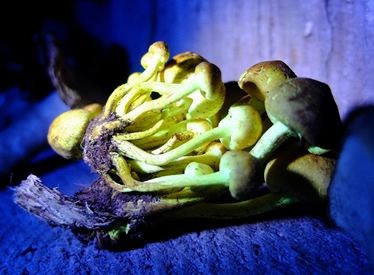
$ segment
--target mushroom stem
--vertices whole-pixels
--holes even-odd
[[[155,76],[157,72],[161,71],[164,67],[164,65],[169,57],[169,50],[167,44],[161,41],[155,43],[150,46],[148,52],[143,56],[142,61],[146,67],[144,71],[139,75],[131,79],[131,81],[118,87],[110,96],[107,101],[104,112],[100,120],[104,120],[111,112],[117,103],[119,99],[123,97],[127,92],[140,83],[145,82],[151,79]]]
[[[134,140],[133,143],[136,146],[143,149],[143,150],[147,150],[156,148],[167,142],[170,138],[172,136],[180,132],[182,132],[186,130],[186,126],[188,122],[187,120],[183,120],[178,122],[171,125],[169,124],[167,128],[163,126],[158,132],[151,136],[146,137],[138,140]]]
[[[197,167],[193,161],[186,168],[184,174],[169,175],[144,181],[135,180],[131,175],[131,171],[129,165],[123,157],[116,153],[111,153],[111,158],[113,163],[117,170],[122,181],[125,185],[115,183],[107,173],[104,176],[110,186],[120,192],[126,192],[132,190],[142,192],[151,192],[170,189],[171,188],[198,187],[203,187],[207,186],[220,185],[228,187],[233,198],[242,199],[251,196],[254,191],[258,189],[259,185],[257,165],[257,161],[245,151],[234,150],[226,152],[221,159],[218,172],[208,173],[197,176],[190,175],[192,170],[189,166]],[[200,166],[205,165],[206,164],[199,164]]]
[[[139,116],[149,111],[162,109],[170,104],[190,95],[195,92],[201,96],[191,104],[196,108],[194,112],[204,112],[206,105],[210,103],[212,112],[206,112],[206,117],[214,115],[221,107],[223,103],[225,95],[225,88],[221,79],[221,72],[215,65],[208,62],[202,62],[197,65],[194,72],[185,84],[171,83],[158,83],[157,91],[164,95],[157,99],[144,103],[137,108],[123,115],[122,119],[129,122],[134,121]],[[162,93],[164,85],[169,91]],[[195,118],[204,118],[195,114]],[[171,87],[177,87],[175,88],[169,88]],[[189,112],[193,112],[191,109]],[[201,103],[204,108],[202,108]]]
[[[254,157],[258,159],[261,163],[265,163],[271,156],[272,153],[286,141],[289,137],[299,137],[298,133],[292,130],[281,122],[278,121],[269,128],[260,138],[253,148],[251,149],[250,154]]]
[[[137,191],[142,192],[151,192],[170,189],[171,188],[185,187],[202,186],[216,185],[220,184],[224,185],[228,183],[228,179],[226,175],[225,177],[222,172],[216,172],[212,174],[197,176],[192,179],[190,175],[171,175],[152,179],[144,182],[136,180],[131,176],[131,170],[128,164],[125,159],[116,153],[112,153],[111,155],[113,163],[117,170],[122,181],[125,185],[120,184],[113,181],[107,173],[103,175],[105,179],[111,187],[121,192]]]
[[[169,163],[172,161],[193,151],[197,148],[214,140],[221,139],[221,141],[226,148],[232,150],[240,150],[248,147],[254,144],[260,136],[262,132],[262,122],[260,116],[254,108],[248,105],[237,106],[231,107],[229,113],[220,123],[218,127],[204,133],[190,140],[176,148],[160,155],[153,155],[139,148],[130,142],[119,140],[113,137],[112,141],[117,147],[120,152],[126,156],[133,159],[142,161],[148,164],[157,165],[164,165]]]
[[[141,139],[152,135],[158,132],[164,122],[164,119],[161,119],[153,126],[147,130],[141,132],[123,133],[115,135],[118,140],[132,140]]]
[[[192,178],[191,175],[171,175],[153,179],[144,182],[136,180],[131,176],[131,170],[127,162],[123,157],[116,153],[111,153],[111,158],[113,163],[117,170],[122,181],[125,185],[117,183],[112,179],[108,173],[104,173],[103,176],[109,185],[116,190],[122,192],[138,191],[141,192],[151,192],[165,190],[173,188],[185,187],[217,185],[221,184],[223,185],[228,184],[230,175],[227,171],[215,172],[215,173],[198,176]]]
[[[193,119],[187,123],[185,131],[182,131],[175,134],[166,142],[160,147],[150,152],[155,155],[158,154],[162,154],[173,149],[190,140],[200,135],[213,129],[212,124],[208,120],[204,119]],[[194,149],[194,153],[198,153],[203,152],[208,144],[203,145]]]
[[[301,202],[298,198],[289,196],[283,193],[271,193],[251,199],[232,203],[219,203],[203,202],[164,213],[159,218],[161,222],[173,221],[183,219],[193,218],[216,219],[234,219],[245,218],[266,213],[294,203]]]
[[[161,171],[173,169],[185,169],[188,164],[192,162],[195,162],[208,165],[213,168],[214,171],[218,171],[219,167],[220,160],[222,156],[227,150],[221,143],[217,142],[211,142],[208,146],[203,154],[196,155],[190,156],[183,156],[164,166],[150,165],[140,161],[134,160],[128,160],[129,165],[131,166],[131,170],[137,173],[142,174],[148,174],[155,173]]]
[[[125,130],[128,132],[137,132],[144,131],[150,128],[156,124],[162,117],[165,121],[159,131],[163,131],[167,130],[171,127],[180,122],[185,120],[185,115],[190,105],[192,100],[185,98],[176,102],[175,102],[166,108],[162,110],[156,110],[152,112],[148,112],[140,116],[134,121],[131,122],[131,125],[127,126]],[[150,140],[142,139],[141,142],[148,145]],[[148,137],[152,140],[154,138]]]
[[[191,85],[177,84],[167,84],[175,86],[174,93],[167,94],[166,96],[162,96],[159,98],[151,101],[145,102],[141,105],[127,113],[122,116],[122,120],[131,122],[135,120],[141,115],[147,112],[166,108],[169,105],[185,97],[199,88],[198,86],[193,83]]]
[[[170,83],[166,83],[154,81],[141,82],[127,93],[120,99],[116,109],[116,113],[121,117],[123,117],[129,112],[129,108],[132,102],[140,95],[144,93],[149,94],[153,92],[157,92],[161,95],[168,95],[174,93],[179,90],[180,90],[183,84]],[[131,111],[136,109],[134,107]],[[141,105],[137,106],[138,107]]]
[[[228,185],[229,179],[229,175],[221,171],[197,176],[190,177],[192,176],[187,174],[177,175],[173,175],[157,178],[152,179],[144,182],[145,184],[156,187],[156,186],[162,188],[166,185],[166,188],[177,187],[197,187],[222,184],[223,185]],[[195,162],[192,162],[188,165],[193,165]],[[188,169],[188,166],[185,168]]]

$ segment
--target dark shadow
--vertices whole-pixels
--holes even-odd
[[[114,44],[106,46],[104,42],[105,37],[98,38],[85,31],[80,25],[74,7],[75,1],[65,1],[43,2],[43,8],[34,3],[22,3],[23,6],[21,10],[18,2],[9,2],[0,10],[0,22],[4,30],[0,37],[0,72],[1,76],[0,87],[0,93],[12,87],[16,86],[20,88],[22,94],[20,96],[33,103],[43,99],[55,89],[52,84],[47,71],[48,61],[41,45],[42,37],[45,32],[53,33],[59,41],[69,63],[81,78],[88,82],[90,86],[102,90],[104,94],[103,103],[116,87],[125,82],[129,74],[130,68],[127,51],[121,46]],[[30,165],[29,160],[36,152],[26,152],[24,158],[6,175],[1,178],[0,190],[6,186],[16,184],[30,173],[42,173],[70,163],[58,156],[41,162]],[[13,106],[7,106],[10,111]],[[90,88],[86,92],[90,94]],[[21,113],[19,119],[23,118]]]
[[[82,227],[72,230],[83,243],[94,243],[98,248],[119,252],[142,248],[146,243],[162,242],[180,237],[185,234],[192,233],[198,233],[202,231],[261,222],[308,216],[326,220],[326,209],[325,204],[320,202],[304,203],[295,203],[291,205],[280,207],[264,213],[245,218],[231,219],[217,219],[187,218],[183,217],[173,218],[162,222],[163,214],[150,213],[146,216],[135,210],[130,211],[124,210],[128,207],[127,202],[133,202],[135,208],[139,199],[146,202],[160,206],[151,194],[143,193],[113,193],[112,189],[105,188],[106,184],[103,180],[97,180],[89,187],[82,189],[75,194],[82,205],[89,205],[91,210],[100,214],[103,218],[108,216],[102,213],[108,213],[108,215],[115,215],[115,224],[111,221],[110,228],[106,226],[101,230],[89,230]],[[114,241],[110,238],[107,232],[114,228],[122,227],[129,223],[131,224],[129,233],[120,232],[118,240]],[[216,202],[224,203],[235,202],[225,193],[222,197],[216,198]],[[264,188],[255,196],[261,196],[269,193],[268,189]]]
[[[28,175],[33,174],[38,175],[42,175],[55,170],[55,169],[63,167],[75,162],[73,160],[69,160],[65,159],[53,152],[45,158],[39,160],[35,162],[30,158],[26,159],[21,162],[15,167],[12,170],[9,174],[9,178],[5,178],[6,176],[0,179],[3,184],[0,187],[3,188],[18,185],[21,181],[26,179]],[[52,150],[47,148],[44,150]]]
[[[365,151],[373,156],[371,157],[374,158],[374,143],[373,139],[374,113],[374,105],[366,105],[355,108],[351,111],[343,123],[343,130],[342,139],[339,152],[342,150],[344,145],[348,139],[354,136],[359,137],[360,141],[364,143],[366,148],[369,150]],[[335,223],[333,215],[334,210],[331,209],[333,201],[336,200],[336,194],[341,196],[349,194],[342,194],[343,191],[337,192],[338,189],[345,190],[341,187],[337,187],[340,185],[345,186],[349,184],[348,179],[344,182],[339,182],[336,180],[338,172],[348,168],[343,167],[344,164],[339,162],[338,158],[337,168],[334,174],[333,179],[328,189],[328,198],[329,224],[335,226],[336,226],[336,221]],[[351,164],[353,164],[358,156],[352,154],[352,159]],[[361,165],[366,165],[366,163],[361,163],[360,158],[356,161]],[[360,184],[367,184],[369,183],[364,183],[360,182]],[[367,193],[370,194],[369,188]],[[371,169],[368,167],[368,171]],[[335,189],[335,192],[331,191]]]
[[[123,252],[141,248],[150,243],[165,242],[171,239],[175,239],[183,235],[191,233],[197,233],[207,230],[212,230],[234,226],[239,226],[247,224],[260,223],[268,221],[279,221],[284,219],[304,217],[307,216],[317,218],[327,222],[326,213],[326,208],[324,204],[299,203],[294,205],[288,206],[266,213],[254,216],[248,218],[228,220],[204,219],[182,219],[178,221],[167,223],[143,229],[142,233],[136,236],[129,236],[125,237],[119,242],[112,242],[103,232],[93,231],[73,231],[79,239],[84,243],[88,243],[93,242],[98,248],[116,252]]]
[[[116,45],[104,46],[105,37],[95,38],[84,30],[79,24],[75,8],[75,1],[70,0],[66,1],[43,2],[42,7],[30,2],[22,3],[22,10],[17,2],[9,2],[1,9],[0,24],[4,26],[0,39],[0,70],[2,77],[0,84],[0,91],[13,86],[18,86],[33,98],[42,98],[54,89],[46,72],[45,61],[40,51],[39,36],[44,32],[53,32],[61,42],[69,59],[80,72],[97,85],[109,93],[116,87],[124,81],[129,73],[129,65],[127,51],[120,46]],[[13,23],[17,19],[17,24]]]
[[[342,147],[346,140],[348,138],[353,135],[358,135],[358,133],[367,146],[369,148],[373,148],[373,141],[371,137],[373,132],[374,122],[372,119],[374,116],[374,105],[367,105],[365,106],[361,106],[356,108],[349,113],[346,119],[343,124],[343,134],[342,138],[341,147]]]

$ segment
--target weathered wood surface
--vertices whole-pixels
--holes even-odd
[[[82,19],[82,27],[99,37],[105,33],[108,38],[105,43],[116,43],[122,45],[129,52],[132,69],[139,69],[139,60],[149,44],[157,40],[164,40],[169,44],[172,54],[190,50],[200,54],[220,67],[225,81],[238,79],[243,71],[255,63],[266,60],[279,59],[284,61],[300,76],[311,77],[327,83],[331,86],[343,119],[352,107],[374,102],[374,83],[373,70],[374,38],[373,34],[374,20],[374,1],[330,0],[293,1],[259,0],[252,1],[240,0],[231,1],[219,0],[210,1],[194,0],[159,1],[155,0],[126,4],[126,1],[113,1],[109,3],[93,4],[82,3],[77,5],[77,13],[93,13],[91,18],[95,18],[96,23]],[[104,14],[113,13],[109,20]]]

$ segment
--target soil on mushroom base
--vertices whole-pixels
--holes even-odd
[[[83,149],[84,160],[92,169],[95,172],[104,170],[105,172],[109,171],[112,167],[112,163],[108,153],[117,151],[117,147],[111,143],[111,139],[113,135],[122,131],[128,124],[124,122],[122,126],[117,128],[104,131],[96,138],[93,140],[91,140],[92,133],[98,126],[109,123],[120,119],[112,111],[112,113],[101,121],[100,122],[101,115],[92,120],[89,124],[86,131],[83,142],[84,142],[84,151]]]

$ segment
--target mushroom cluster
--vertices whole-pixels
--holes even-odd
[[[178,54],[169,60],[169,49],[165,42],[156,42],[150,46],[148,51],[141,60],[144,71],[131,74],[127,82],[114,90],[101,110],[97,105],[69,111],[56,118],[50,127],[48,140],[53,149],[62,156],[69,159],[82,159],[114,189],[120,192],[151,192],[165,194],[187,190],[193,195],[212,187],[209,199],[216,198],[226,191],[236,200],[231,204],[205,203],[184,208],[184,215],[205,216],[203,208],[213,217],[235,217],[248,214],[252,205],[266,205],[270,209],[286,201],[324,199],[335,165],[335,158],[339,145],[342,124],[338,109],[329,86],[314,79],[299,77],[283,62],[278,60],[262,62],[251,67],[242,74],[238,82],[223,83],[220,69],[196,53],[188,52]],[[267,197],[256,197],[259,189],[264,186],[268,189]]]

